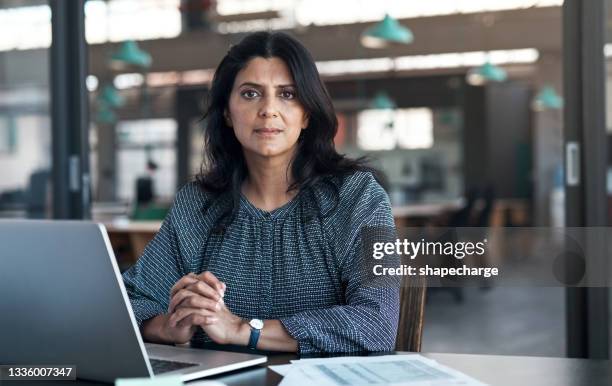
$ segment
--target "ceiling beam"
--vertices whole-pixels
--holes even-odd
[[[560,51],[562,34],[561,11],[560,7],[546,7],[519,10],[426,17],[400,20],[402,24],[409,26],[415,36],[415,42],[406,46],[395,46],[380,50],[366,49],[360,45],[359,38],[361,31],[375,23],[361,23],[326,26],[309,26],[291,31],[310,51],[317,61],[339,60],[395,56],[505,49],[536,48],[545,51]],[[215,68],[232,44],[236,44],[246,34],[231,34],[223,35],[211,32],[197,32],[185,33],[177,38],[141,41],[139,45],[154,57],[150,72],[180,71]],[[107,64],[108,56],[118,48],[118,42],[90,45],[90,73],[97,76],[106,77],[110,71]]]

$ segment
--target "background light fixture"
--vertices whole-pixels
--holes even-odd
[[[140,48],[135,41],[129,40],[124,42],[120,45],[119,50],[112,55],[110,63],[111,67],[115,69],[120,70],[131,67],[137,67],[145,69],[150,67],[152,63],[152,59],[150,54]]]
[[[552,86],[548,85],[541,88],[539,92],[534,99],[532,103],[532,107],[534,111],[555,110],[560,110],[563,106],[563,98],[556,93],[555,89]]]
[[[384,48],[392,43],[409,44],[414,40],[414,36],[411,30],[401,25],[397,20],[386,14],[382,21],[367,29],[361,34],[361,43],[364,47],[371,48]]]
[[[393,99],[384,91],[378,91],[375,95],[369,104],[369,108],[374,109],[378,109],[382,110],[387,109],[387,110],[392,109],[390,110],[397,108],[397,105]]]
[[[95,120],[97,123],[111,125],[117,122],[117,117],[110,107],[103,104],[102,104],[100,105],[99,105],[97,113],[95,117]]]
[[[122,107],[125,103],[125,98],[118,92],[116,88],[109,84],[106,84],[103,88],[98,97],[99,102],[101,102],[112,108]]]
[[[488,60],[482,65],[469,70],[466,76],[466,79],[469,84],[475,86],[480,86],[490,82],[502,82],[506,80],[508,76],[506,70],[500,67],[493,64]]]

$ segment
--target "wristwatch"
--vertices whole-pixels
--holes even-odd
[[[257,344],[261,331],[262,330],[264,326],[264,322],[262,320],[258,319],[251,319],[249,322],[249,326],[251,327],[251,331],[249,340],[248,344],[248,348],[253,350],[256,349]]]

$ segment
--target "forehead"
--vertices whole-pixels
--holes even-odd
[[[245,82],[250,82],[265,85],[285,85],[293,83],[293,78],[289,69],[285,62],[281,59],[276,57],[269,58],[257,57],[250,60],[245,67],[237,75],[235,81],[235,85],[239,85]]]

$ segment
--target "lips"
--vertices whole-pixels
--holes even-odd
[[[255,129],[255,132],[259,134],[277,134],[283,131],[282,129],[278,128],[269,128],[265,127],[267,128],[261,128]]]

